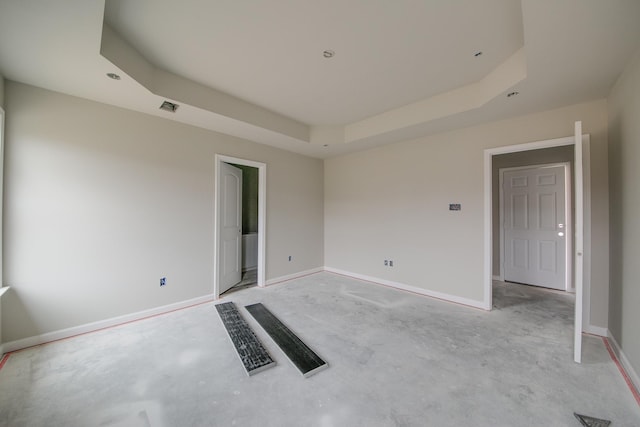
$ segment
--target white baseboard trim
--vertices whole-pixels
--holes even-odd
[[[604,328],[592,325],[586,325],[584,328],[583,332],[594,335],[602,337],[609,337],[609,332],[607,328]]]
[[[296,279],[299,278],[324,271],[324,267],[319,267],[317,268],[311,269],[304,271],[294,273],[289,275],[281,276],[276,278],[268,279],[266,282],[266,286],[269,286]]]
[[[640,392],[640,378],[635,370],[622,350],[620,346],[613,335],[609,330],[608,333],[608,340],[615,354],[629,378],[635,387],[636,392]]]
[[[13,341],[2,343],[2,350],[7,353],[34,346],[75,336],[95,331],[162,314],[204,303],[214,301],[213,294],[200,297],[134,313],[94,322],[74,327],[64,329]]]
[[[349,277],[374,283],[425,296],[453,303],[460,304],[480,309],[485,310],[485,305],[483,301],[472,300],[457,296],[424,289],[401,283],[355,273],[329,267],[324,267],[325,271]]]

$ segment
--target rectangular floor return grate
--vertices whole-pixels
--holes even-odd
[[[262,304],[259,303],[250,305],[245,307],[249,312],[271,337],[303,375],[304,377],[308,377],[321,370],[328,367],[327,363],[323,360],[314,352]]]
[[[243,364],[248,375],[250,376],[275,365],[276,363],[268,353],[253,331],[238,311],[233,302],[228,302],[216,305],[216,309]]]

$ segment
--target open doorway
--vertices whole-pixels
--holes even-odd
[[[572,260],[574,211],[573,192],[573,176],[574,148],[572,144],[494,155],[492,159],[492,251],[493,255],[492,278],[502,281],[525,284],[566,291],[574,291],[572,279]]]
[[[214,283],[214,296],[217,300],[223,292],[236,285],[242,286],[245,279],[262,287],[265,286],[265,249],[266,183],[266,164],[222,155],[216,155],[215,162],[216,191],[215,196],[215,204],[214,269],[213,273]]]
[[[500,220],[500,277],[507,282],[567,291],[571,290],[572,282],[571,258],[573,231],[571,189],[570,180],[571,168],[569,162],[555,164],[505,168],[500,168],[500,209],[498,213]]]
[[[258,212],[259,190],[259,169],[255,167],[245,165],[229,163],[224,163],[238,169],[242,172],[241,211],[241,235],[240,276],[239,281],[234,280],[229,289],[225,290],[221,283],[221,293],[229,293],[257,285],[258,243]]]
[[[575,324],[574,333],[574,360],[579,363],[581,358],[581,335],[584,329],[583,325],[590,325],[590,258],[591,254],[590,239],[590,162],[589,135],[582,135],[581,122],[575,122],[575,136],[543,141],[486,149],[484,153],[484,193],[485,197],[484,256],[485,275],[484,280],[484,308],[491,311],[493,304],[493,281],[500,278],[499,267],[502,258],[494,256],[495,243],[500,241],[499,237],[494,237],[500,230],[499,219],[496,227],[494,212],[499,212],[499,203],[497,209],[493,204],[493,194],[498,194],[494,186],[499,180],[494,181],[492,165],[494,157],[509,153],[521,153],[534,150],[573,145],[575,158],[573,172],[574,183],[575,187],[574,198],[575,219],[573,252],[567,266],[573,266],[573,279],[576,289],[574,320]],[[526,159],[527,154],[522,154]],[[498,269],[493,269],[496,264]]]

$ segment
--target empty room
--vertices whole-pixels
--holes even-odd
[[[519,0],[331,1],[0,0],[0,239],[0,426],[602,426],[640,426],[640,189],[640,2],[636,0]]]

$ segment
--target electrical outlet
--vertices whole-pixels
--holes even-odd
[[[393,260],[390,260],[389,262],[389,266],[392,267],[393,267]]]
[[[288,261],[292,261],[292,257],[290,254],[288,257]]]
[[[166,285],[166,277],[162,277],[161,279],[160,277],[160,285],[161,287]]]
[[[389,265],[389,261],[388,260],[384,260],[384,265],[387,266]]]

